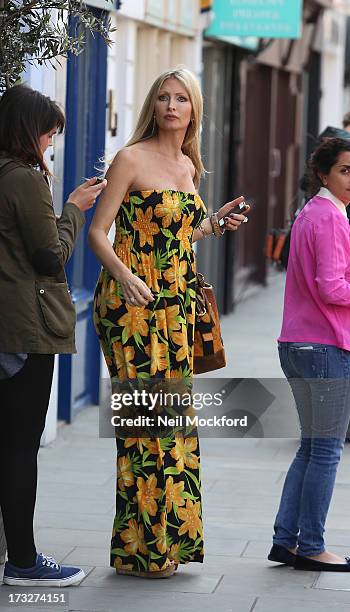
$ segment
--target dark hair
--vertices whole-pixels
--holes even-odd
[[[344,115],[343,120],[343,127],[345,128],[349,126],[350,124],[350,112],[348,112]]]
[[[346,140],[341,138],[327,138],[312,154],[308,163],[308,170],[306,174],[303,178],[304,184],[306,188],[307,196],[309,198],[313,197],[319,190],[323,186],[319,174],[329,175],[332,167],[337,163],[339,156],[342,152],[350,152],[350,140]]]
[[[49,98],[25,85],[20,84],[8,89],[2,96],[0,102],[0,155],[22,160],[30,165],[37,166],[47,175],[51,175],[44,160],[39,141],[40,137],[54,129],[58,129],[61,134],[65,126],[65,120],[64,113],[56,103]]]

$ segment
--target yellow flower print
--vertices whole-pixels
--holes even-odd
[[[177,294],[181,291],[181,292],[185,292],[187,284],[186,280],[186,276],[188,268],[187,263],[184,259],[180,263],[177,255],[173,255],[171,262],[171,266],[164,272],[164,276],[167,281],[170,285],[169,289],[172,293]]]
[[[151,336],[151,343],[145,347],[145,351],[147,355],[151,358],[150,375],[153,376],[157,373],[156,372],[165,370],[168,366],[168,349],[167,345],[162,343],[158,341],[157,335],[154,332]]]
[[[181,331],[177,332],[173,332],[172,337],[173,344],[180,345],[180,347],[177,351],[176,356],[176,361],[180,362],[185,359],[187,359],[189,355],[188,344],[187,331],[185,326],[181,324]]]
[[[132,472],[131,460],[127,457],[122,456],[118,458],[117,465],[117,471],[118,485],[120,490],[125,491],[125,487],[129,487],[134,485],[134,476]]]
[[[174,305],[172,306],[166,307],[166,318],[167,328],[170,333],[174,331],[179,330],[181,327],[180,323],[175,319],[179,316],[179,307],[178,305]]]
[[[133,239],[131,235],[128,235],[122,234],[116,245],[116,251],[119,256],[119,250],[124,250],[129,251],[132,249]]]
[[[203,208],[205,211],[205,207],[203,202],[201,198],[198,194],[195,194],[194,199],[194,201],[196,209],[197,210],[201,208]]]
[[[114,561],[114,568],[118,569],[122,569],[133,570],[133,565],[131,564],[127,564],[123,565],[123,562],[121,558],[120,557],[116,557]]]
[[[159,488],[157,488],[157,479],[155,474],[151,474],[146,482],[142,477],[137,477],[137,484],[138,490],[136,494],[137,499],[140,510],[141,513],[147,511],[150,516],[155,516],[157,512],[157,504],[156,500],[160,498],[162,494],[162,490]]]
[[[154,454],[158,456],[157,461],[157,469],[160,470],[163,463],[163,457],[165,456],[165,452],[161,449],[159,438],[156,440],[145,440],[145,445],[151,454]]]
[[[169,560],[175,561],[175,563],[180,563],[180,544],[173,544],[171,547],[169,552],[168,555]]]
[[[131,555],[135,555],[139,549],[139,551],[144,554],[148,554],[148,550],[144,538],[144,529],[143,525],[139,525],[135,519],[130,519],[128,522],[129,528],[121,532],[120,536],[122,540],[126,544],[124,547],[125,552]]]
[[[123,263],[130,269],[133,267],[136,268],[138,264],[137,258],[132,249],[133,241],[132,236],[120,235],[116,235],[114,249],[116,254]]]
[[[148,254],[141,252],[141,263],[138,264],[137,269],[139,275],[145,276],[145,281],[148,287],[152,290],[156,292],[160,292],[158,281],[161,277],[161,270],[157,269],[154,264],[154,257],[152,253]]]
[[[161,331],[162,330],[166,330],[167,326],[167,322],[166,318],[165,309],[161,309],[153,311],[153,314],[155,319],[155,323],[157,330]]]
[[[195,301],[192,301],[191,306],[191,312],[187,312],[187,316],[186,316],[188,324],[193,325],[195,324]]]
[[[162,554],[166,553],[167,549],[167,545],[166,538],[167,533],[165,513],[163,512],[161,515],[161,522],[156,524],[157,525],[152,526],[152,531],[156,538],[156,546],[158,551]]]
[[[135,365],[132,363],[134,359],[135,355],[135,351],[133,347],[129,346],[124,346],[119,342],[115,342],[112,346],[116,366],[118,370],[118,378],[124,380],[128,378],[136,378],[137,374]]]
[[[143,453],[143,447],[147,447],[147,439],[143,438],[135,438],[129,437],[124,440],[124,448],[128,448],[136,444],[138,449],[141,454]]]
[[[140,241],[140,247],[144,247],[147,242],[150,246],[154,246],[154,241],[153,236],[159,233],[159,227],[157,223],[151,221],[153,215],[153,211],[151,206],[149,206],[145,213],[140,209],[136,208],[135,212],[137,220],[132,223],[134,230],[139,231]]]
[[[166,481],[166,506],[167,512],[170,512],[174,503],[177,506],[181,506],[185,505],[185,501],[181,494],[184,489],[184,482],[182,481],[174,484],[173,476],[169,476]]]
[[[175,379],[184,377],[180,369],[176,370],[177,369],[171,369],[170,372],[169,378],[173,378]]]
[[[170,452],[171,456],[177,461],[176,466],[177,470],[181,473],[184,469],[184,465],[191,469],[198,469],[199,465],[199,457],[192,453],[197,449],[198,444],[197,438],[193,437],[189,437],[185,439],[181,436],[176,436],[175,442],[175,446]]]
[[[97,300],[97,304],[100,310],[100,317],[105,318],[107,314],[107,309],[114,310],[120,307],[121,303],[121,300],[117,294],[116,286],[116,282],[113,278],[108,280],[105,278],[102,285],[101,290],[98,296]]]
[[[190,538],[194,541],[197,537],[197,533],[202,536],[202,524],[201,519],[199,515],[200,511],[200,502],[193,502],[187,498],[186,504],[186,508],[178,508],[178,515],[180,520],[184,521],[178,531],[178,535],[182,535],[188,532]]]
[[[143,199],[147,199],[153,192],[153,190],[143,190],[145,191],[141,191],[141,194]]]
[[[169,566],[169,563],[168,558],[160,568],[157,564],[158,563],[152,562],[149,565],[149,566],[148,570],[152,572],[152,571],[156,572],[164,570]]]
[[[176,238],[181,241],[183,246],[184,250],[191,250],[191,246],[188,238],[192,235],[193,230],[192,225],[194,215],[193,211],[189,216],[183,216],[182,224],[176,235]]]
[[[181,207],[178,195],[177,193],[171,193],[164,191],[162,198],[162,203],[158,203],[155,208],[155,217],[162,217],[162,224],[164,228],[168,228],[172,222],[179,222],[181,218]]]
[[[143,307],[130,306],[126,303],[127,312],[118,320],[118,324],[126,329],[126,340],[138,333],[144,336],[146,336],[148,332],[148,323],[149,311]]]

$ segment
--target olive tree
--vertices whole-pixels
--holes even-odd
[[[27,64],[49,64],[55,68],[55,64],[59,57],[65,57],[70,52],[77,55],[83,51],[87,33],[102,35],[107,45],[111,44],[110,34],[114,31],[106,10],[99,19],[81,0],[0,0],[0,94],[19,80]],[[111,9],[114,4],[113,0],[105,0],[111,3]]]

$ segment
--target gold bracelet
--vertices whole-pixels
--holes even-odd
[[[216,237],[220,237],[223,235],[224,231],[222,231],[219,225],[217,213],[215,212],[211,214],[209,218],[210,218],[211,226],[212,224],[213,233]]]
[[[202,234],[203,237],[206,237],[208,235],[203,226],[204,225],[202,225],[205,220],[209,218],[207,217],[204,219],[203,219],[197,227]]]

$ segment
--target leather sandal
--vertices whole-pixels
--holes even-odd
[[[170,562],[168,566],[164,570],[154,571],[143,571],[131,570],[120,568],[116,568],[116,573],[120,575],[126,575],[139,577],[144,578],[156,579],[163,578],[167,578],[173,575],[177,568],[174,562]]]

